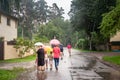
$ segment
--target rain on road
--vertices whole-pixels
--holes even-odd
[[[120,72],[117,71],[110,67],[109,67],[102,63],[93,56],[89,55],[91,53],[81,53],[80,51],[72,49],[72,54],[73,55],[69,56],[67,51],[65,47],[64,50],[64,56],[63,60],[60,60],[59,69],[57,72],[53,66],[53,70],[51,72],[49,69],[42,73],[38,73],[35,67],[31,69],[28,70],[20,75],[16,80],[57,80],[55,79],[60,80],[120,80]]]

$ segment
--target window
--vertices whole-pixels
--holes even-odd
[[[10,18],[7,18],[7,25],[10,26]]]
[[[17,23],[19,22],[15,21],[15,28],[17,28]]]
[[[1,22],[1,13],[0,15],[0,24]]]

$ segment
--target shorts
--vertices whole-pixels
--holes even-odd
[[[38,66],[44,66],[45,62],[45,60],[40,58],[39,60],[38,58]]]

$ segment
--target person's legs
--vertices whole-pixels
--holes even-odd
[[[41,71],[41,66],[38,66],[38,71]]]
[[[70,57],[71,55],[71,49],[68,49],[69,55]]]
[[[55,68],[57,65],[57,61],[55,57],[54,60]]]
[[[63,58],[63,52],[61,52],[61,61]]]
[[[45,69],[45,61],[43,57],[41,60],[40,58],[40,71],[44,71]]]
[[[41,66],[40,68],[41,63],[40,58],[37,62],[37,70],[40,71],[41,71]]]
[[[47,70],[48,68],[48,59],[45,59],[45,66]]]
[[[45,71],[45,66],[41,66],[41,71]]]
[[[59,58],[54,58],[55,62],[55,66],[56,70],[58,70],[59,60]]]
[[[53,61],[51,59],[49,62],[50,66],[50,70],[52,70]]]
[[[57,67],[59,64],[59,58],[56,59]]]

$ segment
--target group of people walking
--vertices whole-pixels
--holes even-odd
[[[63,45],[56,45],[52,46],[52,50],[48,52],[46,51],[45,50],[43,46],[44,45],[40,45],[39,47],[38,45],[38,49],[36,53],[37,53],[37,58],[35,62],[37,63],[37,70],[40,71],[45,71],[45,68],[48,69],[48,64],[50,66],[50,70],[52,70],[53,66],[53,61],[54,59],[54,63],[56,71],[58,71],[59,60],[60,58],[63,59],[63,54],[64,56],[63,51]],[[68,45],[67,46],[69,54],[70,56],[71,54],[71,45],[70,44]]]

